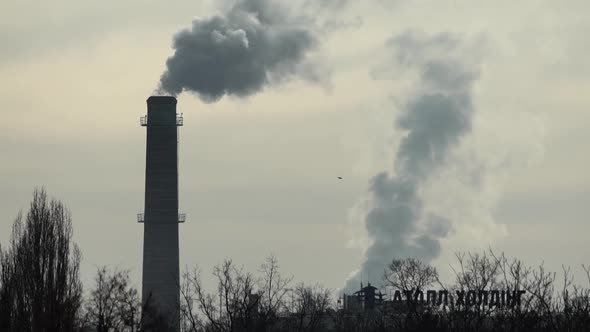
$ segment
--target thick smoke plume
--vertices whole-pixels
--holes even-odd
[[[174,38],[173,46],[176,52],[166,61],[167,68],[160,80],[159,92],[177,95],[184,91],[196,92],[204,102],[215,102],[225,95],[248,96],[260,91],[268,84],[280,82],[297,75],[309,80],[322,80],[308,60],[308,54],[317,44],[314,32],[306,20],[293,18],[288,14],[288,10],[275,1],[265,0],[238,0],[225,14],[194,20],[191,28],[180,31]]]
[[[405,132],[396,155],[393,172],[383,172],[373,177],[370,187],[370,205],[364,221],[371,243],[366,252],[365,260],[360,269],[348,280],[345,288],[347,292],[358,289],[360,280],[370,277],[374,283],[381,280],[384,270],[394,257],[415,257],[427,262],[437,257],[441,251],[440,240],[448,235],[451,230],[451,222],[446,218],[426,213],[421,195],[421,187],[444,163],[450,151],[471,128],[471,121],[474,110],[472,103],[472,86],[478,75],[477,67],[459,52],[460,40],[445,34],[429,37],[413,33],[406,33],[389,40],[386,46],[393,51],[395,63],[416,68],[419,74],[419,88],[404,107],[396,122],[397,129]]]

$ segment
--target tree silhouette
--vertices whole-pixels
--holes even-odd
[[[95,278],[95,285],[90,294],[85,304],[85,319],[86,323],[93,331],[100,332],[134,332],[139,329],[141,313],[141,304],[137,290],[130,286],[129,275],[128,271],[110,270],[106,267],[102,267],[97,270],[97,274]]]
[[[203,287],[199,272],[197,268],[183,274],[183,280],[180,288],[182,301],[181,311],[184,323],[190,331],[198,331],[202,326],[205,331],[231,332],[236,331],[268,331],[279,322],[283,311],[286,310],[285,297],[288,285],[293,277],[285,278],[280,274],[278,260],[273,256],[269,256],[261,267],[257,275],[246,271],[241,267],[237,267],[230,258],[214,268],[213,275],[217,282],[217,292],[208,293]]]
[[[98,267],[94,285],[86,298],[82,298],[82,286],[79,279],[80,251],[72,240],[72,224],[70,214],[61,202],[47,197],[44,189],[35,190],[27,215],[19,213],[14,221],[9,246],[0,247],[0,332],[161,332],[174,331],[193,332],[266,332],[323,331],[346,332],[409,331],[589,331],[590,321],[590,266],[583,265],[585,284],[576,283],[570,268],[563,266],[561,275],[547,270],[543,265],[532,267],[517,259],[509,259],[490,250],[482,254],[456,253],[456,263],[451,267],[455,277],[449,284],[442,283],[435,267],[411,257],[393,259],[384,269],[383,280],[385,292],[395,290],[393,299],[386,299],[371,307],[338,308],[332,304],[330,291],[318,285],[299,284],[289,288],[293,278],[281,276],[278,260],[273,256],[268,257],[256,273],[246,271],[228,259],[214,268],[213,277],[217,283],[215,292],[209,292],[204,288],[198,269],[184,272],[179,289],[181,297],[179,326],[168,321],[166,315],[161,314],[150,296],[142,304],[136,289],[130,285],[128,271]],[[514,306],[514,292],[524,292]],[[492,300],[501,290],[502,302]],[[442,296],[449,302],[441,305]]]
[[[66,332],[78,330],[79,314],[82,298],[82,287],[79,277],[81,254],[77,246],[72,241],[72,227],[70,213],[61,202],[53,199],[49,200],[44,189],[34,191],[29,210],[25,218],[19,213],[13,225],[10,246],[2,251],[0,263],[0,330],[26,332],[31,331]]]

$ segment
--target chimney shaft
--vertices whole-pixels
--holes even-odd
[[[142,293],[142,300],[144,304],[149,299],[154,307],[167,316],[171,323],[177,324],[179,320],[179,244],[178,225],[179,221],[178,206],[178,145],[177,126],[182,124],[176,113],[176,98],[164,96],[150,96],[147,101],[148,110],[147,117],[142,118],[142,125],[147,127],[146,162],[145,195],[145,208],[142,220],[144,227]]]

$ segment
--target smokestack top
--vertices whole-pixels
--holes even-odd
[[[177,102],[177,100],[175,97],[171,96],[151,96],[147,99],[147,103],[148,105],[163,104],[174,104],[174,106]]]

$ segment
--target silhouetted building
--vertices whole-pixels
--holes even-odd
[[[370,284],[370,283],[364,288],[361,282],[361,289],[353,294],[349,295],[344,294],[341,300],[341,309],[352,312],[358,312],[371,311],[376,309],[380,309],[384,305],[383,294],[378,289]]]
[[[148,115],[141,118],[141,125],[147,127],[145,200],[144,214],[138,214],[138,221],[144,223],[143,264],[142,285],[142,301],[146,301],[150,295],[156,309],[165,315],[173,323],[178,322],[180,298],[179,293],[179,241],[178,226],[179,222],[184,222],[185,216],[178,214],[178,126],[182,125],[182,118],[176,114],[177,98],[166,96],[152,96],[147,99]]]

